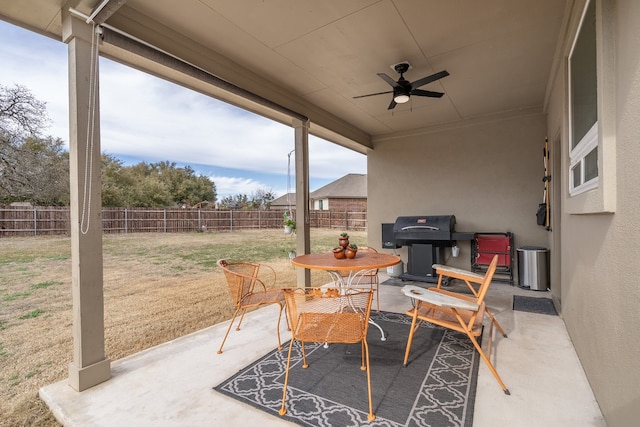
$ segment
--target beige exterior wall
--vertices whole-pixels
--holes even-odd
[[[554,80],[553,95],[549,109],[549,134],[557,134],[561,152],[560,193],[563,206],[560,226],[556,231],[560,232],[561,280],[560,297],[563,318],[596,397],[609,426],[635,425],[640,414],[640,309],[640,287],[638,280],[640,273],[640,176],[638,169],[640,157],[640,4],[637,0],[606,1],[597,2],[599,41],[598,53],[599,95],[599,175],[607,181],[585,197],[568,197],[568,153],[568,137],[565,110],[566,77],[564,67],[560,66]],[[577,1],[571,13],[574,23],[581,12],[584,1]],[[570,26],[565,46],[572,40],[575,29]],[[593,208],[593,200],[602,200],[600,212]]]
[[[478,122],[460,124],[421,134],[375,141],[375,149],[368,156],[369,245],[377,248],[381,247],[381,223],[392,223],[400,215],[456,215],[456,231],[483,232],[514,232],[515,246],[532,245],[547,247],[548,232],[536,224],[535,212],[543,197],[543,151],[547,120],[542,113],[514,117],[493,118]],[[470,241],[459,241],[461,251],[459,257],[448,261],[450,265],[466,268],[470,266]],[[406,248],[399,250],[406,263]]]

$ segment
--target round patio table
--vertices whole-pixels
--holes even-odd
[[[382,253],[366,252],[358,252],[354,258],[350,259],[336,259],[332,252],[324,253],[300,255],[292,259],[291,263],[295,266],[302,268],[327,271],[336,285],[343,289],[357,286],[361,277],[371,271],[395,265],[402,261],[399,256]],[[385,341],[386,337],[382,328],[369,318],[369,323],[377,327],[381,333],[381,340]],[[348,276],[343,276],[341,272],[349,271]]]
[[[296,256],[292,261],[293,265],[304,268],[331,271],[352,271],[373,270],[392,266],[397,264],[401,261],[399,256],[384,253],[366,252],[357,252],[354,259],[336,259],[331,251],[326,253],[310,254]]]

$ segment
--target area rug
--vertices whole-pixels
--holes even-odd
[[[534,313],[552,315],[557,315],[553,302],[550,298],[533,297],[514,295],[513,300],[513,311],[519,311],[530,312]]]
[[[408,366],[402,366],[411,319],[403,314],[383,312],[372,313],[372,317],[388,334],[386,341],[381,341],[379,329],[369,327],[368,339],[370,356],[373,402],[376,421],[367,422],[368,407],[366,373],[360,370],[361,353],[359,344],[349,345],[333,344],[326,348],[321,344],[309,344],[305,345],[309,367],[301,369],[301,357],[298,344],[294,345],[286,405],[287,413],[283,418],[303,426],[471,426],[472,422],[479,357],[472,344],[465,335],[424,323],[415,334]],[[274,350],[213,389],[279,417],[288,348],[288,342],[281,351]]]

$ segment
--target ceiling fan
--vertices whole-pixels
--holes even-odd
[[[418,88],[432,82],[440,79],[450,74],[445,70],[420,79],[413,82],[408,81],[402,76],[410,67],[409,62],[401,62],[392,67],[401,75],[397,82],[384,73],[378,73],[376,74],[394,88],[394,90],[358,96],[354,97],[354,99],[384,94],[393,93],[393,98],[388,107],[389,110],[393,109],[398,104],[408,102],[411,95],[429,97],[439,98],[445,95],[441,92],[437,92],[419,89]]]

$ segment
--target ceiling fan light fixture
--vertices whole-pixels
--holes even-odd
[[[441,98],[445,93],[420,89],[420,87],[450,75],[446,70],[427,76],[412,82],[407,81],[404,77],[404,74],[411,66],[406,62],[395,64],[392,68],[401,75],[397,81],[396,81],[384,73],[377,73],[378,76],[393,88],[392,90],[365,95],[355,96],[353,99],[392,93],[393,97],[387,109],[391,110],[399,104],[409,103],[411,95],[423,97]]]
[[[399,104],[405,103],[409,101],[410,98],[409,95],[400,93],[401,94],[396,94],[394,97],[394,101]]]

